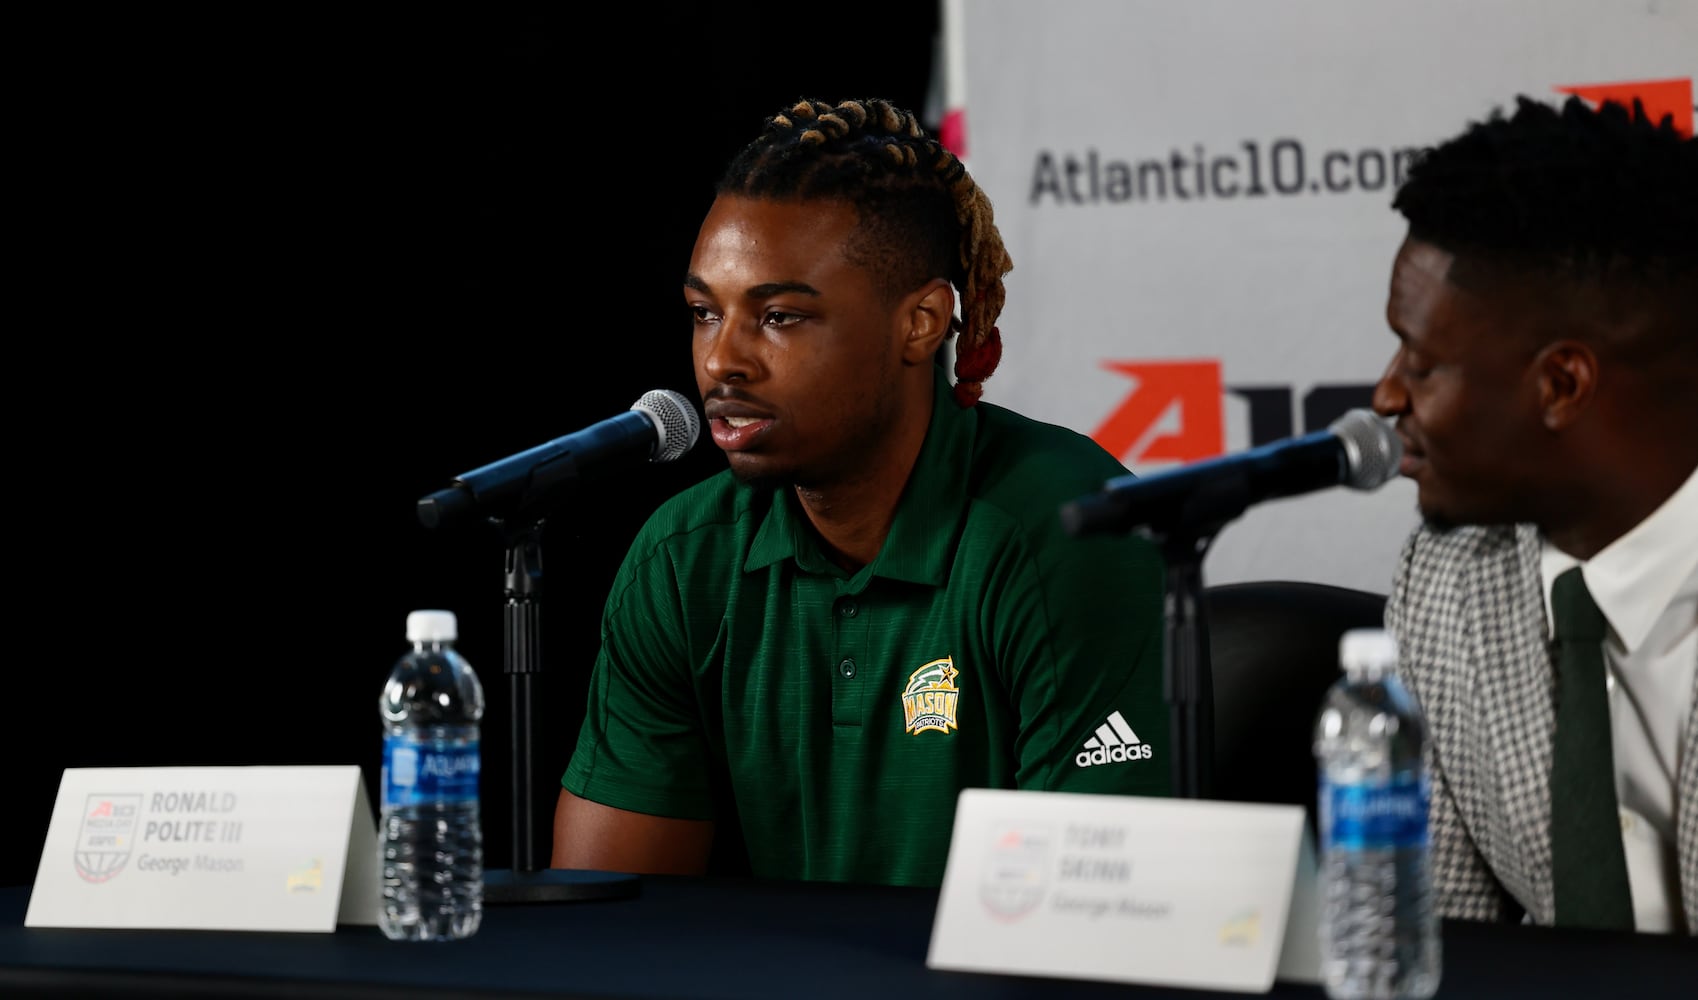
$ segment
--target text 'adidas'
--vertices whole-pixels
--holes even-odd
[[[1120,712],[1116,710],[1110,715],[1105,723],[1097,728],[1094,736],[1085,741],[1084,748],[1075,756],[1076,764],[1082,768],[1100,764],[1132,761],[1152,758],[1153,749],[1148,743],[1141,743]]]

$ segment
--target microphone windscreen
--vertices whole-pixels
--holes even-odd
[[[655,389],[645,393],[631,408],[648,414],[657,426],[657,440],[651,462],[667,462],[679,458],[693,447],[699,434],[700,422],[694,407],[682,394],[671,390]]]
[[[1402,444],[1390,422],[1367,408],[1356,408],[1348,411],[1330,424],[1329,429],[1343,443],[1349,468],[1343,485],[1360,490],[1373,490],[1395,477],[1402,457]]]

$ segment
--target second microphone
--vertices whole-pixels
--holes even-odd
[[[1337,419],[1325,430],[1144,477],[1129,475],[1109,480],[1100,492],[1086,495],[1062,506],[1062,526],[1073,536],[1132,531],[1141,527],[1161,532],[1211,530],[1240,515],[1251,503],[1341,485],[1360,490],[1375,490],[1397,474],[1403,445],[1390,425],[1368,409],[1353,409]]]

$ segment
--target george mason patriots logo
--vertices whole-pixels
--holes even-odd
[[[944,657],[925,664],[911,674],[902,696],[906,731],[911,734],[932,730],[946,733],[957,728],[957,712],[959,692],[955,682],[958,674],[951,657]]]

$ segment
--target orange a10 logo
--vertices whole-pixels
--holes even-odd
[[[1560,85],[1552,88],[1558,92],[1575,95],[1595,105],[1613,101],[1626,108],[1631,108],[1634,98],[1640,100],[1649,118],[1658,123],[1668,116],[1674,129],[1683,136],[1690,138],[1694,130],[1694,111],[1692,80],[1687,77],[1621,82]]]
[[[1187,463],[1217,456],[1225,451],[1224,415],[1227,392],[1247,403],[1250,448],[1296,435],[1297,392],[1291,385],[1272,384],[1224,386],[1219,358],[1172,360],[1104,361],[1102,367],[1129,377],[1135,383],[1127,396],[1090,436],[1124,463]],[[1301,395],[1302,433],[1323,429],[1348,410],[1370,405],[1374,384],[1315,385]]]

